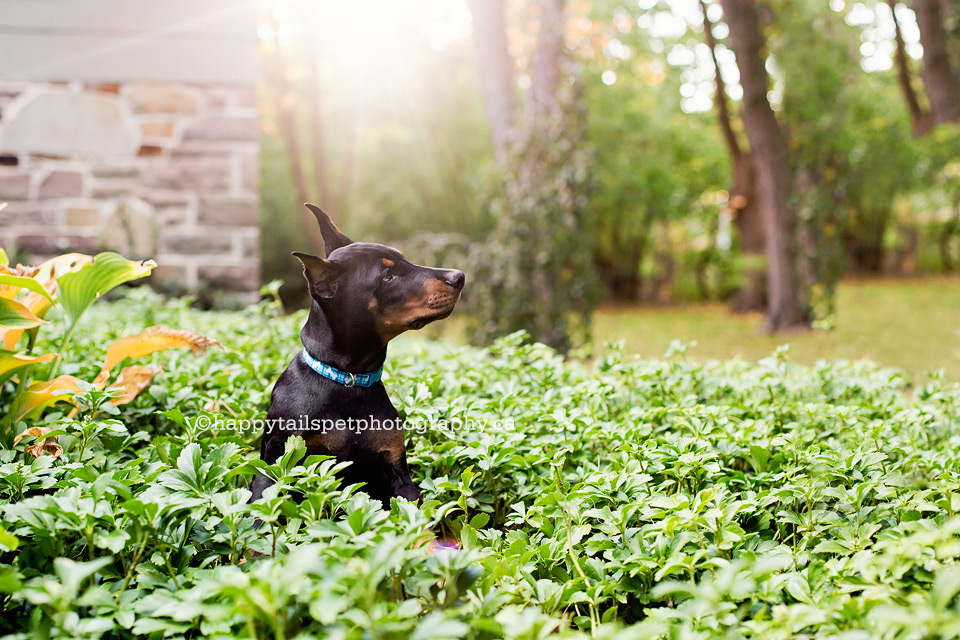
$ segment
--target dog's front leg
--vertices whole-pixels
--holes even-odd
[[[380,468],[389,489],[390,497],[400,497],[420,505],[422,500],[418,488],[412,480],[407,466],[405,452],[402,450],[386,449],[378,452],[380,460]],[[384,508],[389,508],[389,498],[384,501]]]

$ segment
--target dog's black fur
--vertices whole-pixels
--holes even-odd
[[[466,278],[461,271],[429,268],[410,263],[395,249],[379,244],[355,243],[342,234],[323,211],[312,205],[306,205],[316,216],[325,242],[325,258],[297,252],[293,254],[302,262],[311,298],[310,314],[300,334],[304,347],[312,357],[343,372],[359,374],[375,371],[385,362],[388,341],[409,329],[419,329],[430,322],[450,316],[460,296]],[[407,468],[402,425],[381,381],[367,388],[346,386],[328,379],[309,368],[299,352],[275,384],[267,417],[274,428],[265,430],[261,444],[261,458],[272,464],[283,454],[286,439],[297,434],[305,439],[308,455],[329,455],[352,463],[340,474],[346,484],[363,483],[363,490],[388,508],[392,496],[419,502],[420,496]],[[280,429],[279,422],[320,425],[351,419],[374,429]],[[251,484],[252,500],[259,499],[273,481],[257,475]]]

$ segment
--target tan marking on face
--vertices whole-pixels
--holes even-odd
[[[384,258],[383,257],[382,262],[385,267],[390,268],[394,267],[395,265],[394,261]]]
[[[376,297],[372,298],[368,304],[368,310],[372,312],[376,311],[378,306],[378,302],[376,298],[374,298]]]
[[[387,309],[377,317],[378,327],[378,332],[385,342],[411,328],[411,323],[424,318],[452,311],[455,304],[459,298],[459,291],[454,290],[439,279],[433,279],[425,283],[418,295],[409,297],[402,302]]]

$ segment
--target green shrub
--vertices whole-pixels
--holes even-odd
[[[664,361],[633,361],[617,351],[593,364],[571,361],[513,334],[485,351],[401,338],[391,354],[385,378],[395,405],[408,422],[409,463],[425,499],[422,509],[398,501],[385,513],[354,488],[338,489],[331,459],[303,458],[302,442],[294,439],[277,465],[264,466],[254,448],[259,434],[229,429],[230,421],[263,416],[272,382],[300,348],[296,336],[304,315],[280,316],[269,302],[233,314],[195,312],[185,302],[159,303],[148,290],[136,290],[124,300],[95,307],[75,341],[74,375],[94,375],[105,344],[155,323],[191,326],[230,347],[198,359],[176,350],[149,356],[168,371],[126,407],[121,420],[90,418],[90,406],[77,421],[50,408],[38,422],[60,431],[61,458],[26,456],[23,444],[0,451],[0,594],[0,627],[12,637],[469,638],[542,638],[553,632],[570,637],[634,638],[683,637],[953,637],[960,628],[956,563],[960,556],[960,412],[960,392],[936,378],[909,392],[897,372],[862,363],[823,363],[809,369],[788,364],[785,350],[755,365],[736,361],[695,364],[678,344]],[[247,504],[250,474],[266,472],[279,480],[258,504]],[[417,544],[427,532],[459,539],[465,550],[447,555]],[[248,548],[265,555],[240,563]]]

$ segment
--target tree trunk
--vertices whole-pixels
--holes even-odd
[[[767,284],[767,274],[764,264],[765,242],[763,225],[756,195],[756,185],[751,154],[738,156],[734,162],[734,184],[731,191],[730,204],[740,241],[740,251],[744,265],[741,271],[743,281],[732,310],[739,313],[764,310],[767,304],[766,288]]]
[[[550,113],[558,104],[556,95],[560,80],[560,67],[564,44],[565,25],[564,16],[564,0],[540,0],[540,21],[537,45],[531,65],[531,83],[529,104],[534,118],[542,117]]]
[[[924,136],[932,125],[930,114],[921,108],[915,89],[912,85],[908,59],[899,22],[896,15],[897,0],[887,0],[893,17],[895,40],[895,59],[897,67],[898,81],[910,115],[913,134],[915,138]]]
[[[763,225],[767,258],[768,294],[766,330],[775,331],[807,327],[809,323],[801,304],[791,240],[794,225],[788,203],[791,190],[791,174],[786,140],[767,98],[768,80],[763,52],[764,43],[754,0],[721,0],[730,34],[729,43],[735,54],[743,90],[744,122],[750,144],[755,176],[758,206]]]
[[[504,0],[467,0],[473,19],[473,41],[478,60],[478,67],[481,83],[482,95],[491,129],[495,155],[501,165],[506,161],[511,130],[515,124],[518,104],[514,82],[513,62],[508,53],[504,9]]]
[[[766,307],[766,272],[763,267],[764,239],[762,222],[758,210],[751,154],[742,151],[733,127],[724,81],[716,54],[716,43],[713,33],[713,24],[709,18],[706,1],[700,0],[705,41],[710,50],[715,70],[715,102],[718,120],[732,166],[733,184],[730,190],[729,209],[737,229],[740,240],[740,251],[746,265],[743,270],[743,282],[733,306],[734,312],[760,311]]]
[[[923,78],[930,103],[933,124],[939,124],[960,121],[960,79],[951,69],[947,48],[947,38],[943,15],[938,0],[913,0],[913,9],[916,14],[923,51]]]

